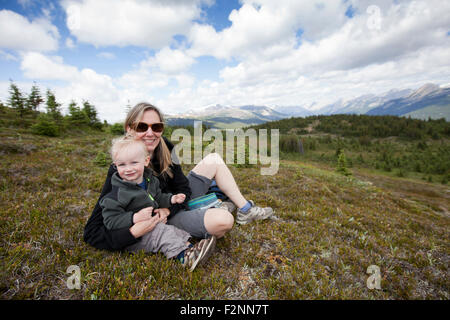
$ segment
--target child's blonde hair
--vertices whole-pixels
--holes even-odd
[[[144,142],[141,140],[136,139],[133,135],[129,134],[126,134],[126,135],[116,138],[112,140],[112,144],[110,152],[113,162],[115,162],[118,153],[129,148],[133,145],[137,145],[140,149],[141,147],[143,157],[147,157],[149,154],[146,146]]]

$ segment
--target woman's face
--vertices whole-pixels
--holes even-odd
[[[148,110],[143,113],[143,118],[138,122],[143,122],[149,125],[147,132],[135,132],[136,137],[144,142],[147,147],[148,152],[152,155],[154,151],[160,142],[161,136],[163,132],[153,132],[150,126],[152,124],[162,122],[157,112],[153,110]]]

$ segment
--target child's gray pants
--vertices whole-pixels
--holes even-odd
[[[142,250],[147,253],[154,253],[161,252],[169,259],[177,256],[182,251],[188,248],[187,241],[191,237],[189,233],[173,226],[159,222],[153,230],[147,233],[136,243],[126,248],[126,250],[134,252]]]

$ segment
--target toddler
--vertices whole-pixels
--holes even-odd
[[[185,202],[185,194],[162,193],[159,184],[159,180],[148,167],[150,160],[146,145],[141,141],[129,135],[113,140],[111,155],[113,162],[117,169],[111,178],[112,188],[111,192],[104,196],[100,202],[105,227],[110,230],[128,228],[135,224],[144,223],[152,218],[156,221],[160,217],[152,211],[157,208],[169,208],[172,204]],[[176,258],[192,271],[201,263],[207,259],[214,249],[216,240],[214,236],[200,241],[195,246],[189,243],[190,234],[171,225],[160,222],[134,245],[126,248],[130,251],[162,252],[168,258]]]

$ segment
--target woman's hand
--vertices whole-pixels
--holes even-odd
[[[170,214],[170,210],[167,208],[159,208],[154,210],[154,212],[160,216],[161,220],[161,222],[165,223],[167,222],[167,218]]]

